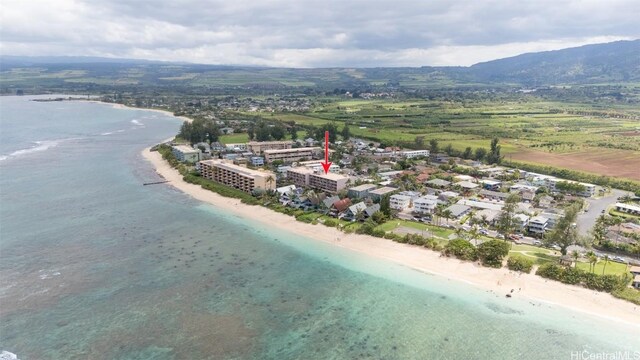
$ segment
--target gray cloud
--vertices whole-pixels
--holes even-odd
[[[79,0],[30,0],[4,0],[0,13],[0,51],[4,54],[27,55],[80,55],[130,57],[207,63],[305,67],[328,66],[390,66],[465,65],[529,51],[548,50],[591,43],[640,37],[637,21],[640,16],[640,4],[637,0],[583,1],[507,1],[487,0],[465,1],[350,1],[238,0],[232,1],[210,0],[177,0],[162,2],[147,0],[109,0],[97,1]]]

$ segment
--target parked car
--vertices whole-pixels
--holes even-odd
[[[534,240],[533,243],[534,245],[538,246],[542,246],[542,242],[538,240]]]
[[[488,231],[484,229],[482,229],[478,232],[482,235],[488,235]]]
[[[612,261],[622,263],[626,263],[626,262],[623,258],[619,256],[616,256],[612,258]]]
[[[504,235],[500,234],[498,234],[497,233],[496,238],[500,239],[504,239]]]

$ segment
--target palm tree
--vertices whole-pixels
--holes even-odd
[[[447,225],[449,224],[449,220],[452,218],[452,214],[450,210],[446,209],[443,212],[442,210],[442,215],[447,221]]]
[[[469,232],[469,237],[471,242],[472,240],[477,247],[477,242],[479,235],[478,226],[474,224],[473,224]]]
[[[596,264],[598,260],[597,257],[593,251],[588,251],[590,252],[587,252],[586,256],[589,261],[590,267],[590,272],[594,272],[595,270],[595,264]]]
[[[603,276],[605,273],[606,265],[607,265],[609,261],[609,257],[610,256],[606,255],[604,257],[603,274],[602,272]]]
[[[573,250],[575,251],[572,251],[571,256],[573,257],[574,261],[574,267],[577,267],[577,263],[579,256],[580,256],[578,251],[577,250]]]
[[[275,180],[272,175],[270,175],[265,179],[267,180],[265,180],[268,185],[272,185]]]

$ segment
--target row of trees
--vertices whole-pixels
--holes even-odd
[[[449,143],[443,148],[441,148],[437,139],[431,139],[429,142],[429,149],[433,155],[441,151],[445,152],[448,155],[458,157],[469,160],[483,161],[492,164],[501,164],[503,157],[501,154],[501,148],[498,138],[494,138],[491,142],[489,151],[483,147],[478,147],[474,151],[472,147],[466,147],[464,151],[460,151],[453,148],[453,145]],[[418,136],[415,140],[416,145],[419,147],[424,144],[424,136]]]
[[[178,137],[187,140],[192,144],[200,142],[213,142],[218,140],[220,134],[220,130],[213,120],[197,118],[190,122],[185,121],[182,125],[179,132]]]

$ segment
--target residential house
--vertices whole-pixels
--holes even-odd
[[[349,206],[345,212],[342,218],[345,220],[349,221],[364,220],[365,216],[365,210],[367,209],[367,205],[363,202],[359,202],[359,203]]]
[[[485,199],[497,201],[504,201],[510,195],[507,193],[505,193],[487,190],[482,190],[477,194],[481,197]]]
[[[369,191],[369,195],[373,201],[379,202],[382,198],[383,197],[387,195],[390,195],[398,191],[398,188],[388,187],[385,186],[380,188],[372,190]]]
[[[479,181],[482,185],[483,189],[489,190],[492,191],[499,191],[502,185],[502,182],[497,180],[491,179],[483,179]]]
[[[474,214],[474,218],[480,222],[484,222],[489,225],[495,225],[501,213],[501,211],[492,209],[483,209],[478,211]]]
[[[546,232],[549,221],[549,219],[543,216],[535,216],[529,220],[527,228],[529,233],[537,236],[541,236]]]
[[[464,205],[458,204],[454,204],[445,209],[445,211],[449,211],[453,219],[459,219],[468,214],[471,212],[471,207]]]
[[[330,212],[331,216],[338,217],[346,211],[352,204],[351,200],[348,198],[343,198],[345,199],[335,201],[332,205]]]
[[[436,188],[442,188],[440,189],[446,188],[450,186],[451,182],[441,179],[433,179],[426,182],[427,185]]]
[[[351,198],[359,199],[363,199],[369,196],[369,191],[373,190],[377,188],[377,185],[373,184],[363,184],[361,185],[349,188],[348,192],[348,196]]]
[[[433,195],[426,195],[413,200],[413,212],[419,214],[433,214],[438,204],[438,197]]]
[[[264,166],[264,158],[259,156],[253,156],[249,158],[252,165],[257,167],[262,166]]]
[[[411,197],[404,195],[399,194],[395,194],[390,197],[390,207],[393,209],[397,210],[402,211],[410,207],[411,203]]]
[[[334,196],[327,197],[324,199],[322,201],[319,205],[320,205],[320,209],[324,214],[330,213],[333,207],[333,204],[340,200],[340,198],[336,195],[332,195]]]
[[[538,206],[541,208],[546,209],[550,207],[554,199],[550,196],[546,195],[542,195],[544,196],[541,196],[538,202]]]
[[[201,160],[201,154],[199,149],[195,149],[189,146],[185,145],[176,145],[172,147],[172,152],[178,161],[182,162],[186,162],[195,163]]]
[[[513,216],[513,221],[515,226],[515,230],[518,232],[522,232],[527,229],[526,228],[529,222],[530,217],[524,214],[517,214]]]
[[[438,196],[439,200],[440,200],[444,202],[450,202],[454,200],[459,197],[460,197],[460,194],[456,192],[450,191],[443,191],[445,192],[441,192]]]
[[[380,211],[380,204],[375,204],[368,206],[365,210],[365,218],[367,219],[371,217],[374,213]]]
[[[462,189],[464,191],[471,191],[479,187],[479,185],[469,181],[461,181],[454,184],[454,186],[455,186]]]

